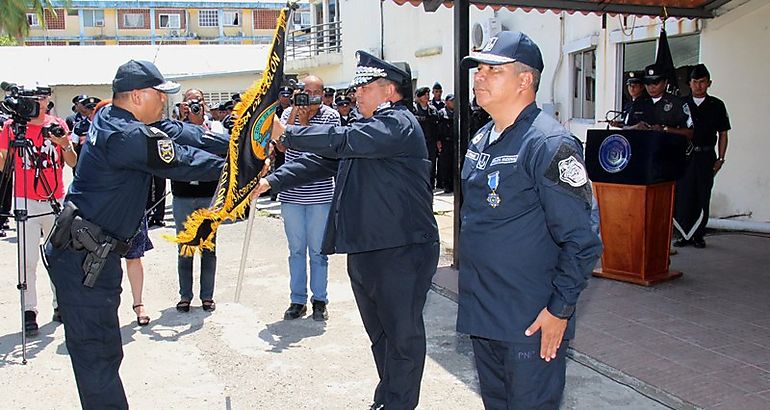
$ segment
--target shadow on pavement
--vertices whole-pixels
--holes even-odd
[[[22,337],[20,331],[9,334],[0,337],[0,368],[10,365],[20,365],[22,362]],[[54,341],[53,333],[60,324],[55,322],[50,322],[40,327],[38,335],[31,337],[27,337],[26,354],[27,360],[33,359],[51,343]]]
[[[326,323],[312,320],[310,316],[304,318],[292,320],[291,321],[281,320],[273,323],[267,324],[263,330],[259,332],[259,338],[272,346],[272,349],[268,352],[279,353],[294,346],[305,338],[319,336],[325,333]]]
[[[135,320],[121,327],[121,333],[124,345],[134,341],[133,334],[140,333],[148,335],[151,340],[156,341],[177,341],[186,336],[196,332],[202,328],[206,319],[211,313],[206,312],[199,308],[191,308],[190,312],[178,312],[174,306],[161,311],[161,316],[156,318],[151,316],[151,320],[148,326],[139,327]]]

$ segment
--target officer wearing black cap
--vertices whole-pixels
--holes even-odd
[[[292,105],[292,97],[294,93],[293,87],[289,86],[282,86],[279,91],[279,96],[278,105],[276,109],[276,116],[280,117],[285,109]]]
[[[428,155],[432,165],[430,183],[431,189],[436,186],[436,170],[438,151],[438,146],[440,138],[439,131],[439,119],[438,112],[435,107],[431,104],[429,98],[430,89],[427,87],[420,87],[415,91],[414,114],[418,121],[425,137],[425,143],[428,151]]]
[[[358,65],[351,85],[357,87],[358,108],[365,119],[346,127],[322,125],[284,127],[276,120],[273,131],[287,147],[318,154],[306,156],[287,164],[260,182],[257,193],[270,188],[281,190],[304,184],[309,181],[336,176],[334,197],[326,227],[322,250],[324,254],[347,253],[347,265],[353,291],[364,325],[369,337],[380,380],[375,392],[373,409],[412,409],[417,407],[426,350],[426,343],[422,312],[438,258],[438,230],[431,208],[432,196],[429,187],[429,163],[421,129],[411,111],[407,99],[412,96],[410,67],[400,68],[362,51],[358,51]]]
[[[643,81],[648,95],[639,99],[634,105],[634,111],[629,115],[628,122],[632,125],[625,127],[631,129],[654,130],[667,132],[684,136],[690,140],[693,135],[693,122],[689,107],[684,100],[666,91],[669,72],[663,67],[653,64],[645,67]]]
[[[435,82],[432,88],[432,93],[433,95],[430,102],[433,107],[438,111],[440,111],[446,105],[442,97],[443,93],[443,88],[439,82]]]
[[[142,219],[152,174],[167,178],[195,180],[216,180],[224,163],[223,159],[197,148],[178,144],[161,130],[147,125],[160,121],[167,101],[166,93],[178,92],[179,85],[165,80],[156,67],[150,62],[132,60],[118,68],[112,85],[113,93],[112,103],[97,112],[81,155],[78,168],[65,200],[65,209],[57,218],[51,241],[46,248],[51,278],[55,285],[60,312],[64,321],[66,346],[71,359],[82,407],[86,409],[127,409],[128,405],[119,374],[119,368],[123,356],[117,309],[120,302],[122,274],[120,258],[128,249],[128,243],[138,229]],[[168,123],[172,129],[180,123]],[[200,127],[198,137],[204,133]]]
[[[677,247],[692,245],[697,248],[705,248],[704,234],[709,215],[710,198],[715,176],[723,166],[728,143],[728,132],[731,128],[727,111],[723,101],[707,93],[712,83],[708,69],[704,64],[698,64],[691,70],[689,85],[692,93],[685,100],[690,108],[694,123],[694,136],[692,140],[694,147],[683,176],[676,184],[676,196],[674,216],[674,225],[681,238],[672,244]]]
[[[341,126],[346,126],[351,124],[355,122],[357,118],[352,114],[352,103],[349,98],[345,95],[340,95],[335,101],[335,105],[337,110],[340,115]]]
[[[67,117],[65,120],[69,129],[73,131],[75,124],[87,116],[83,111],[83,106],[79,103],[83,100],[87,99],[89,97],[86,95],[77,95],[72,98],[72,108],[73,114]]]
[[[455,99],[454,94],[448,94],[445,99],[444,108],[440,109],[438,113],[439,119],[439,135],[441,136],[437,164],[437,187],[442,187],[445,193],[449,193],[453,192],[454,186],[454,164],[455,142],[453,128],[454,107]]]
[[[611,125],[618,127],[631,126],[637,123],[631,120],[638,122],[638,118],[643,114],[640,110],[635,109],[636,102],[646,95],[646,93],[643,82],[644,71],[630,71],[626,80],[626,90],[628,95],[628,99],[624,105],[620,121],[614,122]]]
[[[578,297],[601,252],[601,242],[591,226],[592,193],[583,161],[581,144],[555,120],[536,106],[535,98],[543,68],[543,60],[538,46],[524,33],[507,31],[492,37],[486,48],[463,59],[460,68],[478,68],[474,76],[474,90],[478,103],[493,119],[471,138],[461,173],[463,201],[461,212],[458,331],[471,335],[483,403],[487,409],[557,409],[564,389],[568,340],[574,336],[574,312]]]
[[[334,88],[330,87],[326,87],[323,89],[322,104],[323,104],[328,106],[334,108],[335,93],[336,91]]]

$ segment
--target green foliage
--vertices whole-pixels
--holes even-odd
[[[54,13],[54,0],[2,0],[3,5],[0,8],[0,32],[10,37],[20,40],[27,36],[29,31],[26,14],[31,11],[38,15],[39,19],[44,26],[45,22],[44,15],[45,10],[49,10]],[[63,5],[66,9],[71,5],[70,0],[56,1],[59,6]]]
[[[17,42],[14,38],[10,36],[0,36],[0,46],[14,46],[19,44]]]

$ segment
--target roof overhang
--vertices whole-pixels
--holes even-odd
[[[579,12],[585,14],[614,14],[648,16],[664,16],[680,18],[700,18],[704,19],[716,17],[716,10],[731,0],[675,0],[671,1],[659,0],[470,0],[470,3],[480,8],[492,7],[496,9],[504,7],[512,10],[521,9],[527,11],[535,10],[541,12],[550,11],[557,12],[564,11],[570,13]],[[455,1],[447,0],[391,0],[400,5],[409,3],[415,6],[423,5],[428,10],[434,10],[441,4],[447,7],[451,7]]]

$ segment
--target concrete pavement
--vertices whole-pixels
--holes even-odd
[[[281,219],[262,216],[256,219],[240,304],[232,302],[246,223],[223,225],[218,237],[217,310],[211,314],[203,312],[197,298],[190,313],[178,313],[173,306],[178,301],[175,246],[160,238],[173,232],[170,226],[149,232],[156,247],[145,256],[145,303],[153,320],[147,328],[136,327],[126,278],[120,311],[125,357],[120,371],[132,409],[282,409],[286,408],[363,409],[369,405],[377,379],[366,336],[345,273],[345,256],[331,256],[329,277],[330,319],[326,324],[306,318],[284,322],[281,315],[288,305],[287,249]],[[17,289],[14,231],[0,243],[0,331],[0,372],[4,384],[2,408],[29,409],[78,409],[79,403],[61,325],[51,322],[51,293],[43,268],[39,265],[40,335],[28,340],[28,365],[21,365],[19,296]],[[432,290],[424,313],[428,335],[428,352],[421,397],[421,409],[482,409],[469,340],[454,330],[456,303]],[[665,407],[631,389],[575,361],[569,361],[564,409],[656,409]]]

